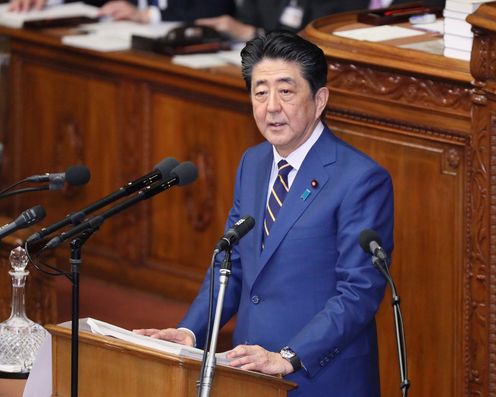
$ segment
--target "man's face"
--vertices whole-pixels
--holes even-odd
[[[289,62],[279,59],[264,59],[253,67],[252,78],[251,97],[255,121],[261,133],[277,150],[281,156],[286,157],[305,142],[311,134],[327,102],[328,90],[324,87],[320,88],[314,98],[308,82],[303,77],[299,65],[294,62]]]

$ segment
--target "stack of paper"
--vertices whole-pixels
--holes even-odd
[[[138,345],[154,349],[159,351],[197,360],[201,360],[203,355],[203,350],[175,343],[140,335],[122,328],[92,318],[88,318],[81,321],[85,321],[92,333],[106,336],[110,336]],[[229,364],[229,360],[225,357],[225,353],[217,353],[216,356],[217,363],[227,365]],[[87,329],[84,325],[81,329]]]
[[[334,32],[334,35],[358,40],[362,40],[374,42],[378,42],[422,35],[425,33],[418,30],[410,29],[397,26],[387,25],[378,26],[367,28],[362,28],[345,31],[340,31]]]
[[[456,58],[468,61],[470,58],[473,38],[473,34],[471,30],[471,25],[466,21],[466,17],[478,9],[480,5],[493,0],[446,0],[445,8],[443,12],[444,18],[444,55],[448,57]]]
[[[121,51],[131,49],[131,35],[138,35],[153,38],[157,38],[163,36],[170,30],[178,26],[181,22],[165,22],[157,24],[146,25],[128,21],[110,21],[94,24],[81,25],[81,30],[82,34],[64,36],[62,42],[67,45],[99,51]]]
[[[20,13],[8,11],[9,4],[4,4],[0,5],[0,25],[16,28],[22,27],[25,21],[74,17],[80,16],[94,18],[98,16],[99,8],[92,6],[80,2],[71,3],[52,6],[48,6],[44,9],[39,11],[35,10]]]
[[[229,65],[230,64],[241,66],[241,58],[239,50],[233,50],[231,51],[220,51],[216,53],[197,54],[181,55],[177,55],[172,58],[172,63],[196,69],[207,68]]]

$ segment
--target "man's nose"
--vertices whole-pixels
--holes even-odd
[[[269,112],[279,112],[281,109],[281,105],[279,96],[278,96],[276,91],[272,91],[274,92],[271,92],[268,99],[267,110]]]

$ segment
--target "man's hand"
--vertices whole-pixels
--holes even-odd
[[[148,10],[139,10],[136,6],[124,0],[117,0],[108,2],[101,7],[100,12],[100,16],[107,16],[115,20],[127,20],[136,22],[141,23],[149,23],[149,19]]]
[[[201,25],[208,26],[215,29],[220,32],[226,33],[231,37],[236,40],[241,41],[247,41],[251,39],[255,36],[256,28],[251,25],[245,24],[239,21],[228,15],[222,15],[222,16],[210,18],[203,18],[195,20],[195,24]]]
[[[168,328],[166,329],[136,329],[132,331],[136,333],[142,335],[149,336],[153,338],[160,339],[177,343],[184,345],[190,346],[194,346],[194,342],[193,335],[189,332],[183,329]]]
[[[8,10],[14,12],[26,12],[32,9],[39,10],[40,10],[44,8],[46,4],[46,0],[12,0],[9,5]]]
[[[293,368],[291,364],[278,353],[268,351],[257,345],[239,345],[227,353],[226,357],[231,360],[230,363],[231,366],[238,367],[242,369],[256,371],[271,375],[277,375],[279,374],[286,375],[293,372]]]

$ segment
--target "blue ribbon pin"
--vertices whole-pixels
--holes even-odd
[[[311,193],[312,192],[308,189],[307,189],[302,193],[303,194],[299,197],[304,201],[308,198]]]

